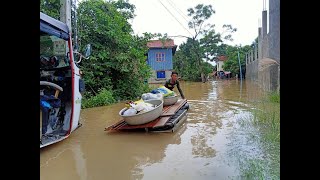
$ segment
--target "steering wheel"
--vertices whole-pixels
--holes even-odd
[[[57,98],[59,94],[59,93],[63,91],[63,88],[60,86],[54,83],[46,81],[40,81],[40,86],[43,85],[51,87],[56,90],[55,93],[55,97]]]

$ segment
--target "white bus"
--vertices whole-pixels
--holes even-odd
[[[81,76],[81,72],[77,63],[81,61],[81,57],[86,59],[89,57],[91,50],[91,46],[87,45],[85,56],[77,52],[73,51],[71,32],[66,24],[47,15],[41,12],[40,13],[40,148],[53,144],[67,138],[71,133],[81,125],[79,121],[80,117],[81,104],[82,94],[85,90],[84,82]],[[75,60],[75,54],[76,54],[79,59]]]

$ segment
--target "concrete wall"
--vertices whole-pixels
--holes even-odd
[[[276,60],[279,64],[280,62],[280,0],[269,0],[269,56],[270,58]]]
[[[258,65],[259,61],[255,61],[251,63],[246,65],[246,78],[251,80],[256,81],[258,80]]]
[[[253,53],[249,51],[246,55],[246,78],[253,80],[258,82],[259,86],[268,91],[280,91],[280,0],[269,0],[269,33],[266,32],[268,27],[267,22],[267,11],[262,11],[262,27],[258,27],[258,42],[257,49],[253,49]]]
[[[262,48],[261,51],[261,55],[262,55],[261,59],[269,57],[269,34],[267,35],[262,39],[261,48]]]
[[[271,91],[277,91],[280,86],[280,78],[279,67],[280,67],[274,59],[266,58],[259,60],[258,63],[258,80],[259,84],[264,90]]]

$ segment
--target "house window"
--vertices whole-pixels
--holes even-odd
[[[161,52],[157,52],[156,55],[156,61],[159,62],[165,61],[165,53]]]

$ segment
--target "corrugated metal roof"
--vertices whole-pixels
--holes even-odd
[[[164,48],[164,47],[166,48],[171,47],[171,48],[177,45],[174,44],[174,41],[171,39],[168,40],[163,43],[161,40],[152,40],[148,42],[147,41],[147,46],[150,48]]]
[[[229,58],[226,56],[219,56],[217,57],[219,61],[225,61]]]

